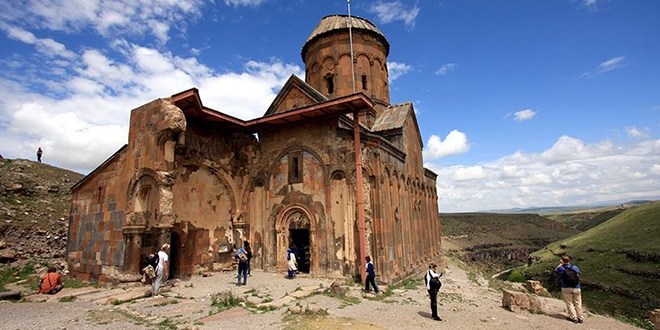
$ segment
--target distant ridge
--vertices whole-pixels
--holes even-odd
[[[621,201],[623,200],[615,201],[611,201],[588,204],[571,206],[544,207],[516,208],[487,210],[479,211],[476,213],[528,213],[544,215],[551,214],[575,212],[600,208],[627,208],[633,206],[637,206],[645,204],[649,202],[660,200],[660,197],[650,197],[647,199]]]

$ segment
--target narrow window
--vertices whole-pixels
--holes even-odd
[[[334,92],[334,86],[333,77],[334,76],[330,75],[325,78],[327,91],[327,94],[333,94]]]
[[[288,155],[288,180],[289,184],[298,183],[303,182],[303,171],[302,164],[303,166],[302,155],[302,151],[298,151],[292,152]]]
[[[299,177],[299,167],[298,169],[299,159],[297,157],[293,157],[293,165],[294,177],[297,178]]]
[[[368,89],[367,86],[367,76],[366,74],[362,74],[361,78],[362,78],[361,80],[362,84],[362,88],[363,90],[367,90]]]

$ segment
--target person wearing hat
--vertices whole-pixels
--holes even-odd
[[[170,248],[170,244],[166,243],[162,245],[161,249],[158,253],[159,260],[155,271],[156,275],[153,281],[152,286],[152,296],[154,297],[158,296],[158,291],[161,283],[169,278],[169,258],[167,252]]]

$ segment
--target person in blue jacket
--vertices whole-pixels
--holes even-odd
[[[370,285],[374,287],[374,291],[377,295],[379,293],[379,289],[376,283],[375,278],[376,277],[373,262],[372,264],[371,257],[366,255],[365,259],[367,263],[366,268],[367,276],[365,282],[365,287],[364,291],[369,293],[370,289]]]
[[[581,298],[581,288],[579,279],[580,271],[577,266],[571,264],[571,257],[564,254],[556,270],[556,271],[560,279],[563,299],[566,304],[569,316],[568,319],[575,323],[583,323],[584,319]]]

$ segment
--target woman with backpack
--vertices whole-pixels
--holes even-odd
[[[438,321],[442,321],[437,312],[437,295],[441,285],[439,279],[442,275],[442,273],[437,274],[436,270],[437,266],[435,263],[431,263],[427,272],[424,278],[425,284],[430,297],[431,305],[431,313],[432,319]]]

